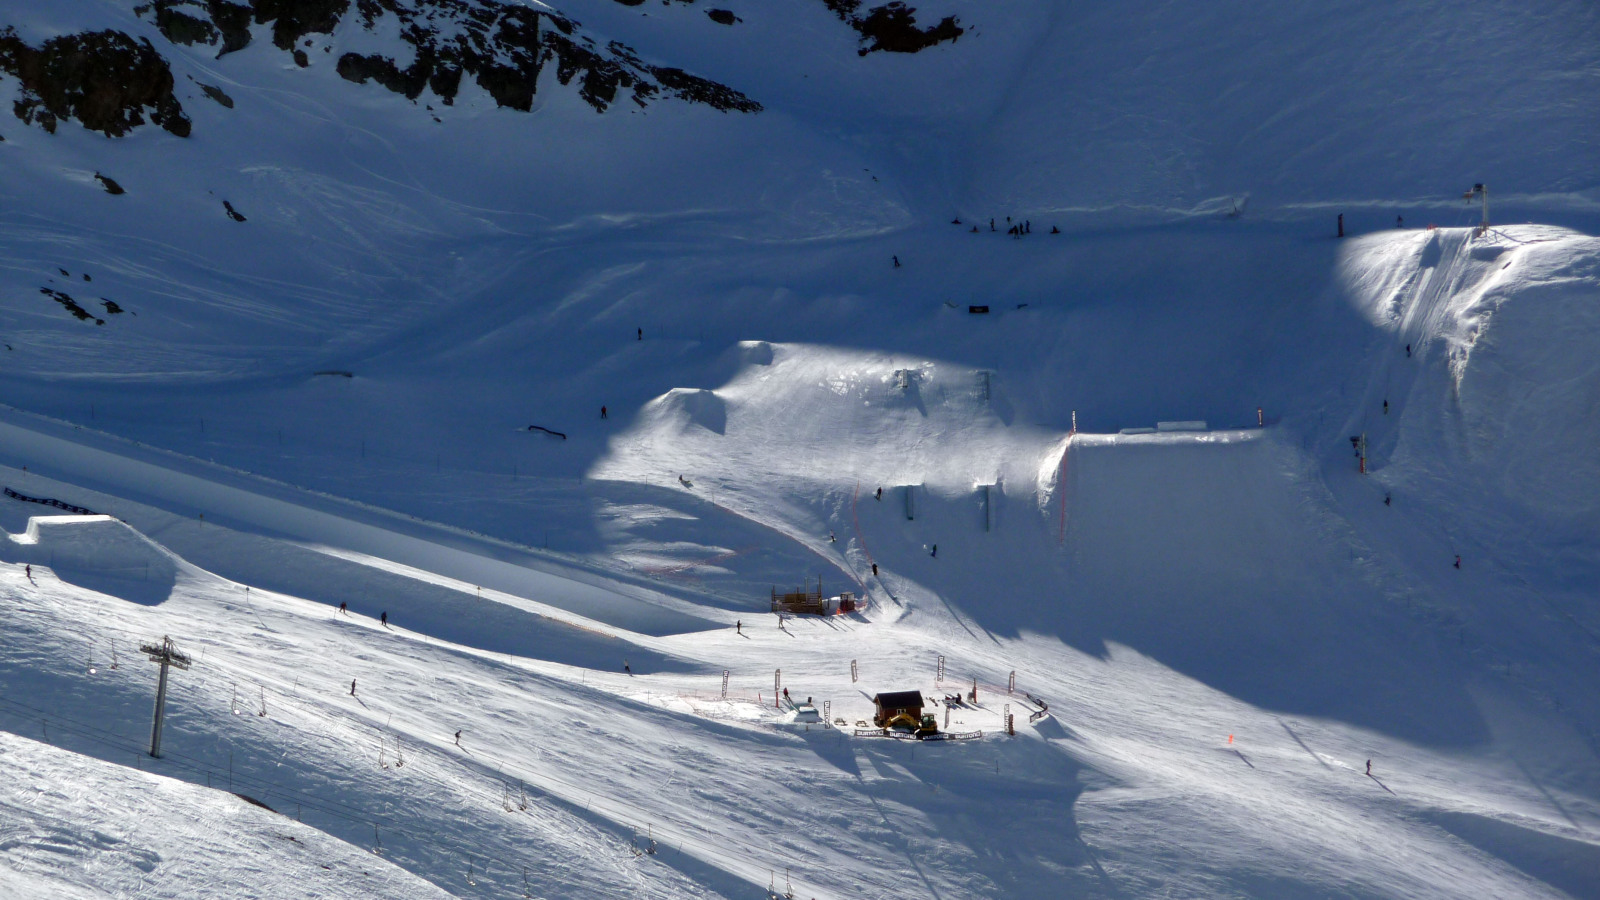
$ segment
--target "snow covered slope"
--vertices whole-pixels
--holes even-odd
[[[518,5],[478,0],[70,3],[4,7],[0,45],[0,176],[0,480],[17,493],[105,513],[73,517],[19,498],[0,499],[0,729],[104,761],[43,758],[29,770],[68,785],[106,779],[104,762],[240,791],[405,871],[390,893],[514,896],[743,897],[769,887],[803,897],[1590,897],[1600,895],[1600,508],[1599,229],[1600,20],[1591,4],[1124,4],[1102,11],[1059,2],[615,2]],[[873,693],[921,689],[944,730],[982,737],[928,744],[872,736]],[[164,761],[143,758],[156,669],[136,649],[169,634],[197,663],[173,677]],[[863,598],[862,612],[825,619],[771,616],[768,591],[820,581]],[[51,850],[18,843],[0,893],[34,891]],[[94,811],[66,803],[45,814],[66,834],[105,832]],[[1496,224],[1483,233],[1461,190],[1488,181]],[[782,689],[827,709],[827,727],[798,723]],[[271,885],[300,871],[282,854],[259,860]],[[156,867],[157,895],[182,896],[182,872]],[[1,827],[40,830],[14,803]]]
[[[11,734],[0,735],[0,756],[9,772],[0,799],[0,853],[6,861],[5,889],[12,896],[87,898],[114,896],[183,897],[224,895],[241,898],[327,897],[437,898],[448,894],[357,848],[221,790],[208,790],[61,750]]]

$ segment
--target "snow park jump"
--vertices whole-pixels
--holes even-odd
[[[1600,15],[1590,2],[1550,0],[1533,15],[1486,3],[1199,4],[970,0],[754,3],[456,0],[124,4],[55,0],[0,12],[0,485],[0,897],[740,898],[1518,898],[1595,897],[1600,879],[1600,367],[1600,169],[1594,157]]]

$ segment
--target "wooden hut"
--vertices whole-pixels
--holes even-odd
[[[910,716],[913,721],[920,723],[923,709],[923,698],[919,691],[908,691],[886,692],[877,694],[874,698],[875,708],[874,725],[881,728],[887,727],[889,722],[902,714]]]

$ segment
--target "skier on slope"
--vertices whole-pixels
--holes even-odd
[[[1461,559],[1460,555],[1455,555],[1454,568],[1459,570],[1461,567]]]
[[[386,611],[380,612],[380,623],[385,627],[387,627],[387,615]]]

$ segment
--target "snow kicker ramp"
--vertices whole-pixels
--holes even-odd
[[[327,547],[364,554],[560,608],[608,624],[645,634],[679,633],[707,627],[705,620],[610,588],[530,567],[541,564],[530,552],[461,532],[322,497],[219,468],[207,468],[203,476],[180,471],[176,466],[205,467],[203,463],[130,446],[104,450],[51,432],[51,424],[30,422],[31,427],[0,421],[0,453],[46,474],[168,509],[202,511],[214,521]]]
[[[50,569],[64,581],[138,602],[157,603],[169,596],[180,572],[195,573],[199,571],[118,519],[107,515],[32,516],[24,533],[10,535],[4,553],[5,559]]]
[[[1053,631],[1071,643],[1098,653],[1108,641],[1124,644],[1257,706],[1303,714],[1332,716],[1417,741],[1450,745],[1474,743],[1486,737],[1482,722],[1460,682],[1438,624],[1425,618],[1398,577],[1368,558],[1358,537],[1329,508],[1325,489],[1307,457],[1268,431],[1236,431],[1186,435],[1078,436],[1068,462],[1064,591],[1021,605],[1014,613],[1018,629]]]

